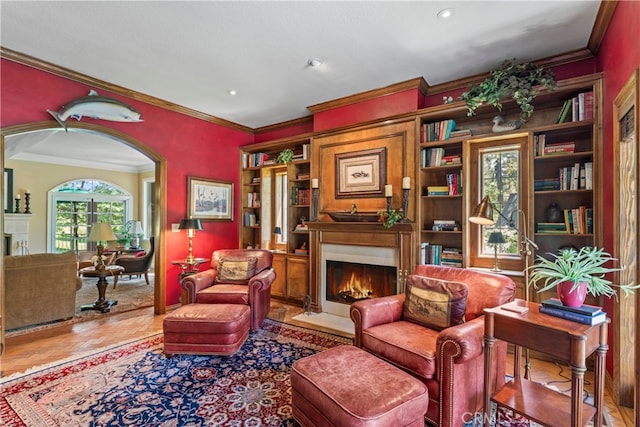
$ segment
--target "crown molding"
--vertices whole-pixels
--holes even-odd
[[[254,133],[252,128],[207,114],[158,98],[98,79],[48,62],[4,47],[0,46],[0,57],[14,62],[74,81],[88,85],[94,88],[103,89],[139,101],[181,114],[212,123],[250,133]]]
[[[302,117],[268,125],[260,127],[254,129],[254,133],[257,135],[258,134],[279,130],[280,129],[313,123],[313,115],[308,115]]]
[[[311,112],[316,113],[361,102],[378,98],[384,96],[415,89],[419,90],[425,95],[430,87],[422,77],[418,77],[412,79],[387,86],[379,89],[375,89],[317,104],[307,107]]]
[[[606,0],[601,2],[588,43],[588,48],[594,56],[598,54],[602,41],[616,9],[618,1],[616,0]]]

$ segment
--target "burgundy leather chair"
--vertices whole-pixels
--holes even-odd
[[[272,268],[273,255],[271,251],[256,249],[224,249],[214,251],[212,255],[211,268],[183,278],[181,283],[186,295],[186,300],[183,304],[197,303],[202,304],[244,304],[250,306],[250,324],[252,330],[258,329],[269,312],[270,304],[270,291],[271,285],[277,275]]]
[[[502,275],[466,269],[428,265],[420,265],[413,274],[454,282],[465,282],[468,287],[465,322],[437,331],[403,318],[405,294],[396,295],[359,301],[351,305],[350,314],[355,326],[354,344],[406,371],[427,384],[430,400],[425,418],[428,423],[439,426],[458,427],[470,420],[475,412],[480,411],[483,405],[484,366],[483,345],[484,325],[483,310],[511,301],[515,294],[515,283],[509,278]],[[504,384],[507,344],[498,340],[494,348],[494,389]]]

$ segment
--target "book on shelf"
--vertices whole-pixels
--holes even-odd
[[[550,307],[557,308],[568,311],[573,312],[587,316],[594,316],[602,313],[602,308],[598,306],[592,305],[584,304],[580,307],[576,307],[566,306],[557,298],[550,298],[541,302],[542,305]]]
[[[459,231],[459,226],[458,222],[454,220],[435,219],[433,220],[432,231]]]
[[[568,121],[567,116],[568,118],[568,114],[571,109],[572,105],[572,101],[571,99],[567,99],[564,103],[562,107],[558,118],[556,123],[561,124],[559,123],[563,123],[566,121]]]
[[[439,121],[438,122],[428,123],[423,124],[421,128],[421,138],[422,142],[429,142],[442,141],[450,138],[450,133],[454,130],[456,125],[455,121],[451,119]]]
[[[455,173],[447,173],[446,176],[448,191],[448,195],[458,195],[462,194],[462,185],[461,175],[460,171]]]
[[[248,193],[247,194],[247,207],[252,208],[257,208],[261,207],[260,197],[260,193],[256,192],[250,192]]]
[[[565,222],[558,223],[538,222],[537,225],[537,233],[560,234],[569,234],[569,229],[568,231]]]
[[[585,170],[585,189],[589,190],[593,189],[593,163],[591,162],[585,162],[584,166]]]
[[[304,160],[308,160],[309,158],[309,154],[310,144],[308,143],[306,143],[302,145],[302,159]]]
[[[252,227],[257,225],[257,220],[256,215],[252,213],[246,212],[244,215],[244,220],[245,226],[247,226]]]
[[[545,178],[543,179],[538,179],[534,181],[534,191],[543,191],[560,190],[560,178]]]
[[[449,138],[461,137],[468,136],[472,136],[473,134],[471,129],[465,128],[461,128],[463,129],[455,129],[449,133]]]
[[[549,155],[575,153],[575,142],[571,141],[566,142],[556,143],[550,144],[546,144],[543,149],[542,154],[544,156]]]
[[[427,186],[427,195],[432,196],[449,195],[449,186],[447,185],[443,185],[441,186]]]
[[[604,312],[591,316],[586,315],[565,310],[560,308],[544,305],[540,304],[539,307],[539,311],[542,313],[583,324],[593,326],[602,323],[606,321],[606,313]]]

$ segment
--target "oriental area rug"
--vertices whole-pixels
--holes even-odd
[[[225,357],[209,356],[177,355],[167,359],[162,352],[163,335],[159,334],[140,340],[97,351],[85,356],[34,369],[28,372],[0,379],[0,425],[13,427],[22,426],[274,426],[295,425],[292,419],[290,369],[294,361],[334,346],[353,343],[351,339],[286,324],[266,318],[260,331],[252,331],[247,341],[235,355]]]

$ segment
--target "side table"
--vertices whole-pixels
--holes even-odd
[[[539,424],[557,427],[573,427],[584,426],[595,416],[593,426],[601,427],[603,422],[603,403],[604,363],[607,350],[607,321],[594,326],[585,325],[545,314],[539,312],[539,304],[517,300],[516,304],[529,310],[525,313],[521,314],[499,307],[485,309],[484,420],[485,427],[489,427],[491,400],[496,403],[530,419]],[[565,395],[533,382],[520,377],[520,366],[523,347],[550,355],[557,359],[568,363],[571,368],[571,396]],[[514,379],[494,393],[490,379],[491,378],[493,345],[497,338],[515,345],[514,358]],[[594,406],[583,403],[584,375],[586,368],[585,359],[595,351],[595,364]]]
[[[181,260],[173,260],[172,263],[174,265],[178,265],[181,271],[179,278],[180,284],[184,277],[194,274],[199,272],[200,265],[210,261],[210,259],[200,258],[196,258],[190,262],[183,259]],[[184,289],[181,289],[181,297],[182,305],[185,305],[186,297]]]
[[[81,311],[92,310],[97,310],[103,313],[109,312],[112,306],[116,305],[118,301],[112,300],[106,300],[105,295],[108,284],[106,278],[109,276],[113,276],[115,281],[124,270],[124,267],[116,265],[111,265],[102,270],[96,270],[94,266],[82,268],[79,272],[80,275],[84,277],[97,277],[98,281],[96,285],[98,289],[98,298],[93,304],[81,305]]]

